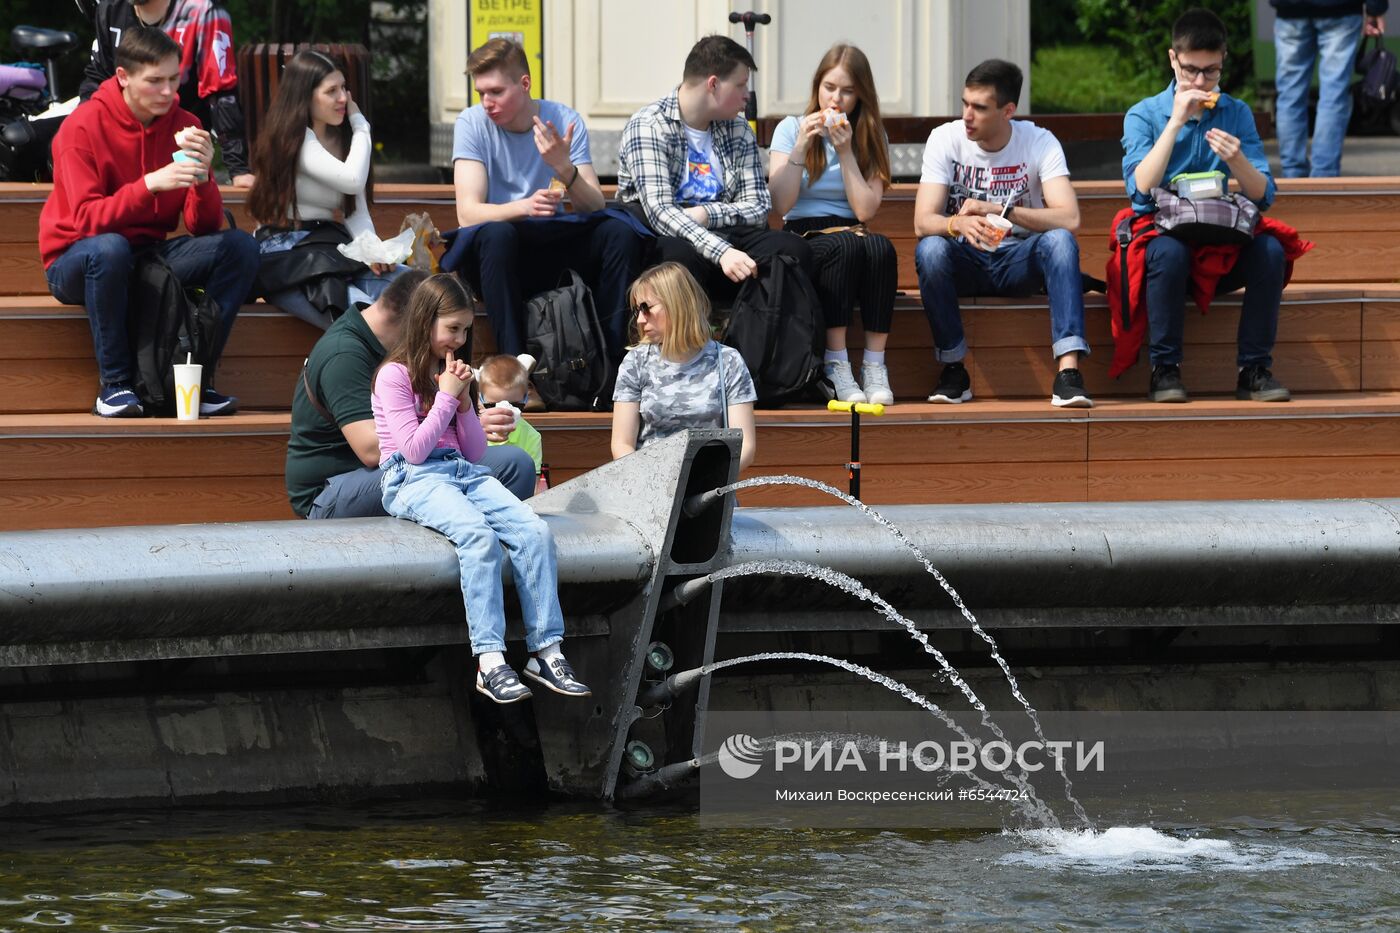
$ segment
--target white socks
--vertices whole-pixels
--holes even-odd
[[[486,673],[506,664],[506,660],[502,652],[484,652],[478,656],[480,672]],[[538,650],[537,655],[541,662],[547,662],[557,657],[562,657],[562,651],[559,642]]]
[[[848,362],[850,357],[847,349],[834,350],[828,349],[824,351],[823,363],[836,362]],[[885,365],[885,351],[874,351],[866,349],[863,354],[863,363],[868,363],[880,365]]]

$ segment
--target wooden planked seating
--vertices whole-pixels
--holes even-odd
[[[1367,287],[1291,285],[1282,311],[1275,367],[1296,392],[1400,391],[1400,286]],[[0,297],[0,414],[85,411],[91,404],[97,380],[87,319],[81,308],[60,305],[49,296]],[[1054,369],[1048,350],[1048,312],[1043,298],[974,299],[964,309],[974,395],[978,399],[1035,399],[1047,396]],[[244,306],[220,367],[219,388],[239,396],[246,409],[287,410],[297,374],[319,332],[273,308],[260,303]],[[1186,351],[1188,387],[1198,395],[1233,391],[1235,339],[1240,297],[1228,296],[1215,302],[1209,315],[1188,318]],[[918,300],[901,297],[888,351],[894,391],[901,400],[924,398],[938,377],[931,335]],[[1086,319],[1090,344],[1098,350],[1081,364],[1094,397],[1139,397],[1145,390],[1146,366],[1141,364],[1116,381],[1107,376],[1113,343],[1105,298],[1087,296]],[[473,338],[477,354],[489,352],[495,344],[484,319]]]
[[[1295,266],[1294,281],[1310,283],[1400,283],[1400,178],[1280,179],[1280,196],[1270,214],[1292,224],[1319,246]],[[36,246],[39,213],[50,186],[0,183],[0,295],[48,294]],[[1127,203],[1121,184],[1111,181],[1074,182],[1081,206],[1080,248],[1082,269],[1102,279],[1108,254],[1108,228],[1114,214]],[[427,210],[441,230],[457,226],[451,185],[376,185],[375,220],[381,232],[396,231],[407,212]],[[889,191],[872,228],[892,238],[900,257],[899,288],[912,292],[918,289],[914,261],[913,205],[917,184],[896,184]],[[225,187],[224,197],[241,228],[251,230],[255,225],[244,209],[245,192]]]
[[[1263,406],[1222,399],[1199,399],[1186,406],[1163,406],[1135,400],[1106,399],[1091,410],[1056,410],[1043,401],[983,400],[957,407],[906,401],[863,423],[863,498],[874,504],[1357,497],[1386,496],[1400,488],[1400,395],[1354,392],[1302,397],[1286,405]],[[193,423],[100,420],[84,414],[0,416],[0,527],[12,529],[293,518],[282,487],[288,414],[242,413]],[[808,408],[761,413],[759,459],[747,475],[798,473],[844,488],[850,429],[843,418]],[[609,415],[540,413],[530,419],[544,434],[546,456],[556,485],[608,460]],[[831,504],[818,493],[779,487],[744,492],[744,505]]]
[[[1195,401],[1183,407],[1144,403],[1146,367],[1139,365],[1118,382],[1108,381],[1109,325],[1103,297],[1088,296],[1089,339],[1099,351],[1084,364],[1088,386],[1100,403],[1092,411],[1055,411],[1046,402],[1052,374],[1044,299],[977,299],[965,306],[975,402],[961,406],[932,406],[920,401],[937,376],[927,324],[913,294],[901,298],[889,351],[899,402],[884,418],[864,420],[864,497],[875,503],[1391,496],[1400,482],[1400,229],[1400,178],[1286,182],[1276,213],[1308,232],[1321,246],[1301,263],[1286,295],[1275,369],[1299,397],[1288,405],[1264,406],[1232,400],[1236,299],[1222,298],[1206,318],[1188,317],[1186,379]],[[229,419],[105,421],[88,415],[96,382],[86,315],[48,297],[34,243],[44,186],[0,185],[0,293],[0,384],[0,528],[16,528],[289,518],[282,478],[291,387],[317,332],[264,304],[245,307],[225,357],[219,386],[244,398],[246,412]],[[849,431],[845,420],[811,405],[760,413],[760,457],[751,474],[797,472],[843,486]],[[545,433],[546,453],[556,484],[595,466],[608,457],[609,416],[603,414],[543,412],[530,418]],[[407,211],[427,209],[444,230],[454,225],[450,187],[392,185],[377,188],[376,222],[388,232]],[[1078,183],[1086,229],[1105,233],[1080,236],[1087,270],[1101,271],[1107,222],[1124,201],[1115,183]],[[912,186],[895,186],[876,225],[894,236],[904,262],[902,284],[912,292]],[[818,504],[822,497],[796,490],[767,489],[744,493],[744,504]],[[249,225],[234,191],[225,190],[243,226]],[[476,346],[490,347],[489,327],[482,326]]]

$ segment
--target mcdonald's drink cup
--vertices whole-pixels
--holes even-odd
[[[176,415],[178,420],[197,420],[199,416],[201,390],[202,364],[174,364]]]
[[[996,214],[989,214],[983,218],[997,230],[989,247],[992,251],[998,249],[1005,236],[1010,232],[1013,227],[1012,223],[1004,217]]]

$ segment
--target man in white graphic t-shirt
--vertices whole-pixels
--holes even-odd
[[[962,98],[962,120],[939,126],[928,137],[915,208],[916,262],[922,302],[933,333],[937,360],[945,365],[929,402],[958,403],[972,399],[971,380],[963,362],[967,350],[958,301],[959,296],[988,295],[1023,296],[1045,291],[1049,294],[1053,353],[1058,366],[1050,400],[1057,407],[1092,407],[1078,368],[1080,355],[1090,353],[1084,334],[1083,287],[1075,236],[1081,218],[1062,147],[1051,133],[1027,121],[1012,121],[1024,79],[1016,64],[996,59],[980,63],[967,76]],[[1011,222],[1009,229],[998,225],[1000,216]]]

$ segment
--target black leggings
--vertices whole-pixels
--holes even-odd
[[[845,327],[850,323],[857,296],[860,302],[862,323],[867,332],[888,333],[891,329],[897,281],[897,260],[895,248],[889,239],[881,234],[868,232],[863,235],[847,231],[836,233],[811,235],[807,239],[815,272],[814,283],[822,300],[826,328]],[[831,227],[844,222],[838,218],[825,218]],[[805,227],[811,221],[800,221]]]

